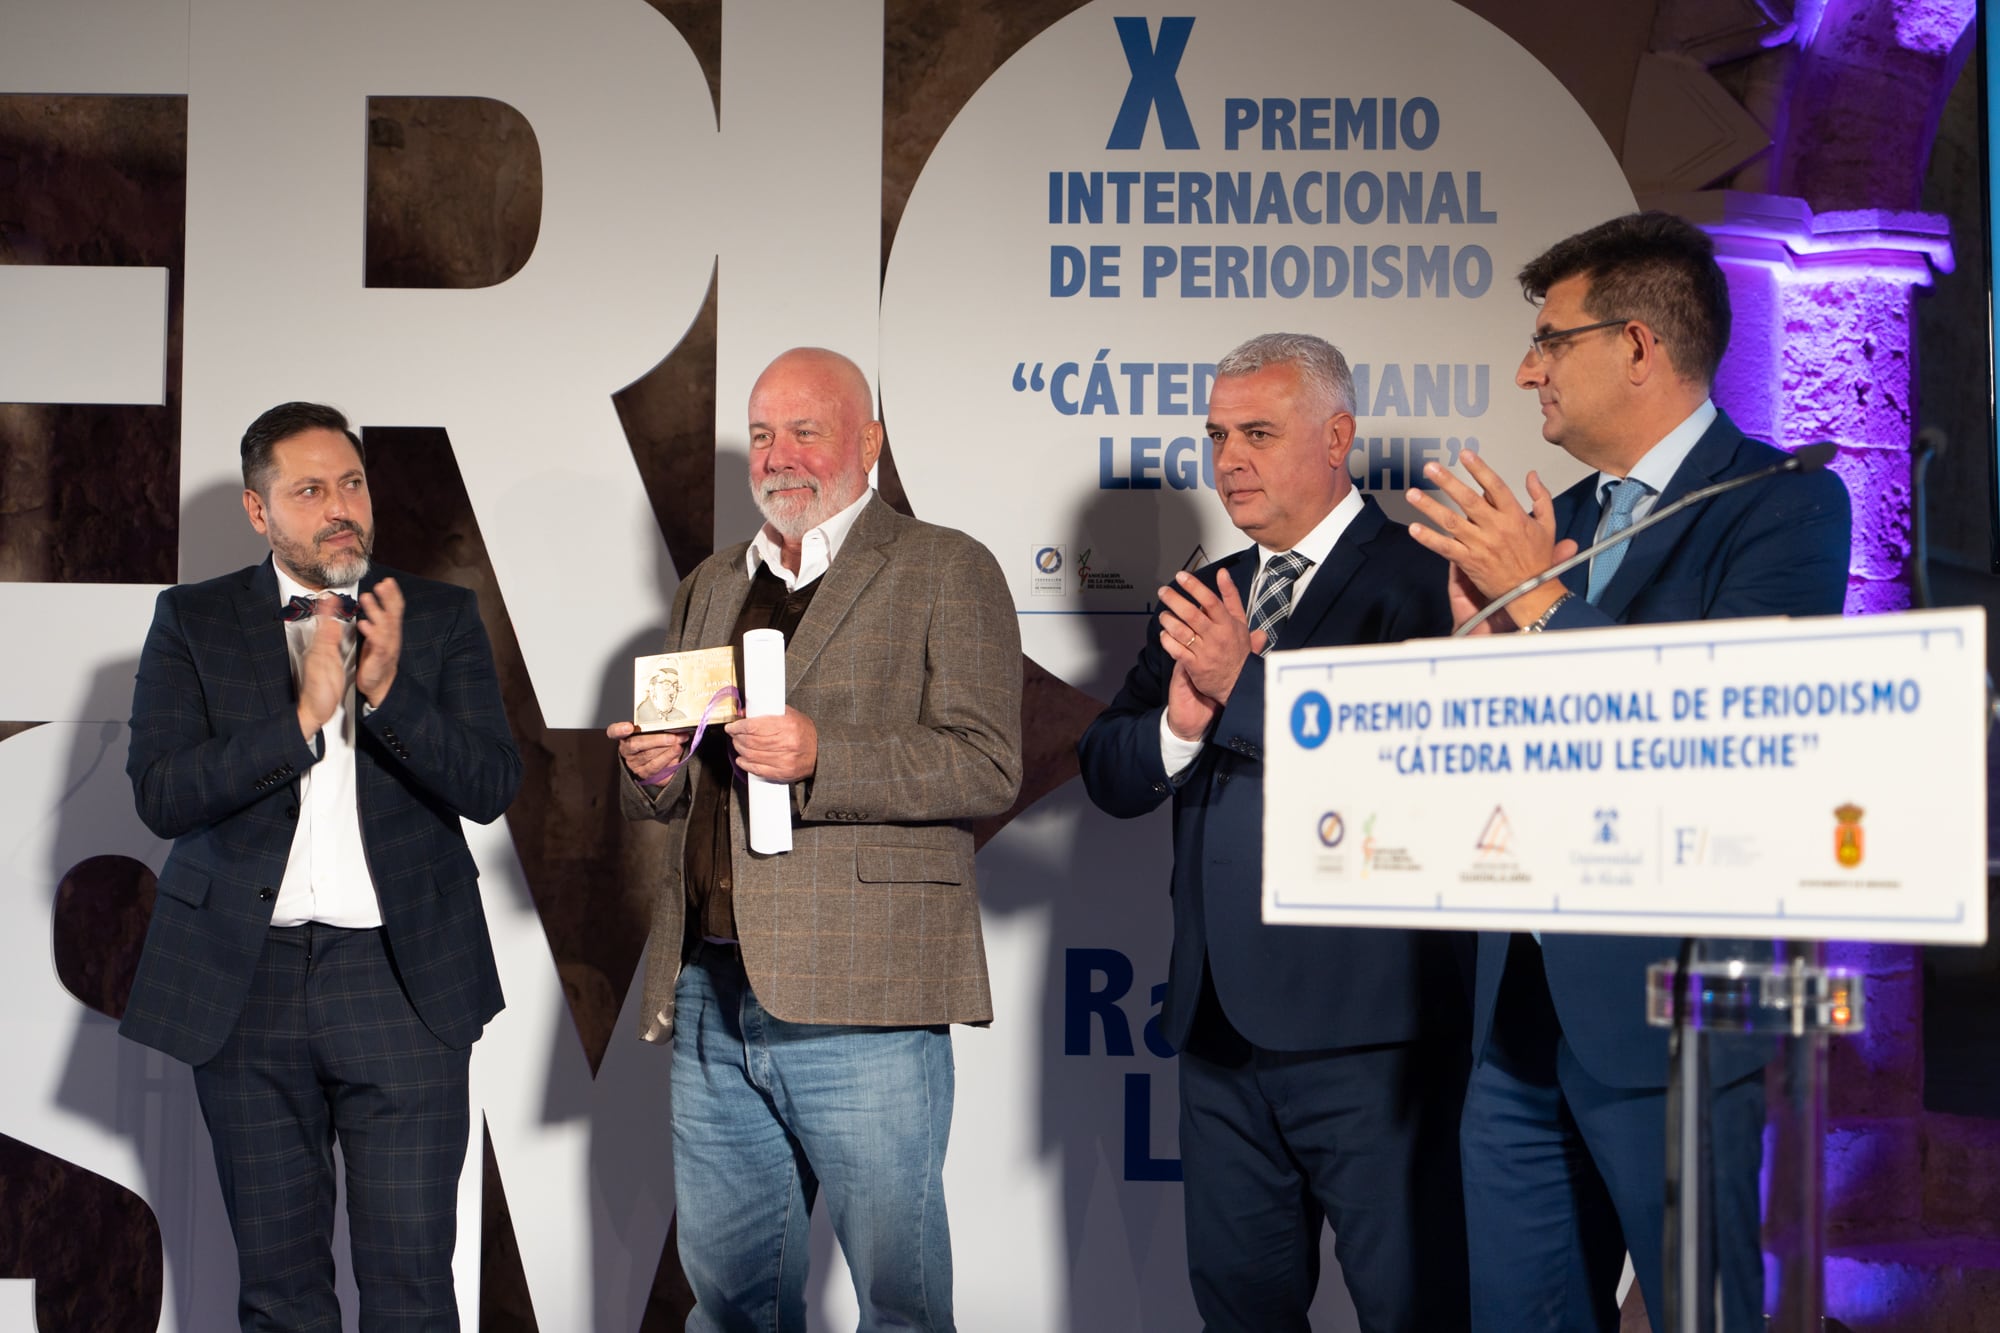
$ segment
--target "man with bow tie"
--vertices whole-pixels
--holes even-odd
[[[1232,522],[1254,545],[1160,589],[1161,615],[1119,693],[1079,742],[1082,778],[1093,801],[1112,816],[1137,817],[1172,799],[1174,943],[1160,1027],[1178,1052],[1188,1263],[1197,1306],[1210,1333],[1305,1333],[1319,1274],[1320,1234],[1331,1221],[1343,1276],[1364,1330],[1450,1333],[1468,1321],[1455,1136],[1464,1078],[1464,936],[1420,931],[1268,926],[1261,921],[1265,651],[1395,641],[1447,632],[1446,567],[1353,487],[1347,464],[1355,433],[1353,377],[1339,349],[1312,335],[1270,334],[1246,342],[1218,363],[1207,416],[1216,488]]]
[[[241,1328],[248,1330],[339,1330],[332,1255],[335,1142],[345,1161],[352,1252],[364,1331],[458,1329],[452,1274],[458,1183],[469,1137],[468,1048],[503,1002],[461,818],[492,822],[514,797],[521,770],[475,598],[466,589],[370,568],[374,531],[362,442],[335,408],[293,401],[262,414],[241,440],[245,512],[273,554],[258,566],[161,593],[136,678],[128,769],[142,821],[172,842],[121,1033],[191,1064],[239,1256]]]

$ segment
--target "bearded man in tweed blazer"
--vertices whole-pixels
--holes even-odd
[[[777,628],[786,635],[787,710],[691,732],[642,733],[616,722],[626,814],[666,821],[671,834],[647,952],[644,1037],[675,1040],[672,1114],[680,1255],[697,1302],[689,1330],[803,1329],[809,1214],[822,1187],[854,1280],[863,1328],[953,1329],[950,1250],[941,1180],[954,1091],[949,1025],[992,1019],[968,821],[1005,810],[1020,785],[1021,650],[1011,594],[992,555],[967,535],[904,517],[871,493],[866,480],[884,441],[865,376],[843,356],[810,347],[784,353],[760,375],[750,398],[750,486],[766,522],[756,537],[710,556],[677,591],[665,651],[736,645],[748,629]],[[790,786],[793,850],[774,856],[748,850],[745,793],[731,769]],[[698,718],[710,701],[690,698],[681,706]]]

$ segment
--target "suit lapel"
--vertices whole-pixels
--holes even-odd
[[[786,664],[788,688],[802,679],[863,591],[886,563],[885,547],[892,541],[895,511],[878,497],[872,497],[855,521],[828,571],[821,576],[820,584],[787,647]]]
[[[707,586],[704,606],[691,611],[683,635],[691,628],[694,636],[692,644],[683,639],[682,647],[725,645],[736,646],[732,637],[736,622],[748,597],[750,579],[746,572],[746,548],[738,548],[729,562],[726,576],[712,581]]]
[[[1311,579],[1280,632],[1277,649],[1291,649],[1306,645],[1341,593],[1366,563],[1366,548],[1381,532],[1388,519],[1372,498],[1363,496],[1363,510],[1351,521],[1329,552],[1323,567],[1313,572]]]
[[[234,593],[235,606],[253,676],[265,706],[273,715],[289,711],[297,705],[284,623],[279,617],[278,584],[270,556],[261,565],[251,568]]]
[[[1639,592],[1650,584],[1665,561],[1697,521],[1705,505],[1697,505],[1632,539],[1623,561],[1596,605],[1614,619],[1622,616]],[[1656,513],[1695,489],[1710,483],[1731,464],[1741,435],[1721,412],[1692,449],[1652,507]]]
[[[1596,495],[1596,476],[1594,474],[1573,488],[1574,503],[1566,525],[1561,525],[1557,536],[1577,542],[1579,550],[1591,544],[1594,539],[1595,529],[1602,516],[1602,510]]]
[[[1260,572],[1261,559],[1259,547],[1254,544],[1224,559],[1217,572],[1217,584],[1221,572],[1227,572],[1244,604],[1246,617],[1254,607],[1255,585]],[[1159,629],[1157,614],[1151,623],[1156,639]],[[1157,601],[1151,604],[1157,612],[1161,606]]]

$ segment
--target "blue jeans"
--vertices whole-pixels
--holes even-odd
[[[677,983],[672,1112],[679,1253],[697,1304],[686,1325],[690,1333],[804,1330],[810,1213],[823,1186],[858,1297],[861,1333],[880,1329],[953,1330],[950,1246],[942,1180],[955,1088],[948,1030],[794,1024],[768,1015],[751,991],[735,948],[702,944],[688,961]]]

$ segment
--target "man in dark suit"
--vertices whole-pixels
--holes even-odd
[[[622,802],[628,817],[665,822],[669,836],[645,963],[644,1039],[674,1042],[672,1128],[679,1251],[696,1302],[690,1333],[804,1329],[810,1215],[822,1191],[853,1279],[862,1328],[947,1331],[955,1327],[943,1167],[955,1096],[949,1024],[992,1021],[970,821],[1006,810],[1019,788],[1022,669],[1016,611],[994,557],[972,537],[897,513],[868,486],[884,438],[866,376],[843,355],[802,347],[781,355],[759,377],[750,396],[750,485],[765,521],[758,533],[707,558],[676,591],[665,651],[736,645],[754,628],[785,634],[786,709],[693,734],[609,726],[623,761]],[[766,856],[748,848],[746,791],[731,769],[790,787],[791,850]]]
[[[1473,1071],[1462,1140],[1477,1326],[1492,1329],[1616,1329],[1615,1288],[1627,1248],[1656,1330],[1662,1302],[1666,1036],[1644,1022],[1644,968],[1674,951],[1666,940],[1550,934],[1482,934],[1476,968]],[[1458,620],[1554,562],[1709,483],[1754,472],[1784,458],[1775,448],[1745,438],[1708,398],[1730,323],[1727,287],[1706,234],[1680,219],[1654,212],[1620,218],[1560,242],[1521,271],[1524,290],[1541,311],[1516,382],[1539,395],[1546,439],[1598,471],[1554,499],[1531,471],[1525,511],[1490,467],[1464,454],[1481,494],[1436,468],[1431,474],[1462,514],[1413,492],[1410,499],[1437,529],[1412,528],[1417,540],[1452,561],[1453,612]],[[1516,602],[1488,624],[1499,632],[1841,611],[1849,553],[1849,496],[1835,474],[1777,475],[1697,505]],[[1758,1200],[1764,1043],[1722,1040],[1713,1051],[1716,1244],[1728,1330],[1762,1330]]]
[[[461,818],[492,822],[510,803],[521,774],[474,596],[464,589],[369,568],[374,532],[361,442],[334,408],[290,402],[259,416],[242,439],[245,511],[273,557],[236,573],[162,592],[137,673],[128,768],[142,822],[174,845],[160,874],[155,909],[120,1032],[191,1065],[238,1251],[242,1329],[335,1332],[341,1327],[333,1276],[334,1142],[342,1148],[362,1330],[457,1330],[452,1272],[458,1181],[469,1135],[468,1049],[503,1001]]]
[[[1317,1281],[1321,1227],[1331,1220],[1347,1287],[1366,1330],[1445,1331],[1466,1325],[1466,1285],[1455,1137],[1465,1071],[1461,935],[1265,925],[1261,922],[1264,654],[1268,649],[1388,642],[1446,632],[1445,567],[1353,488],[1346,465],[1355,430],[1353,381],[1341,352],[1315,336],[1273,333],[1247,342],[1219,363],[1207,415],[1217,489],[1233,523],[1256,544],[1161,590],[1159,631],[1079,746],[1083,780],[1094,803],[1115,817],[1141,816],[1171,798],[1174,815],[1174,941],[1161,1028],[1178,1051],[1188,1264],[1197,1305],[1208,1329],[1263,1333],[1304,1330]]]

